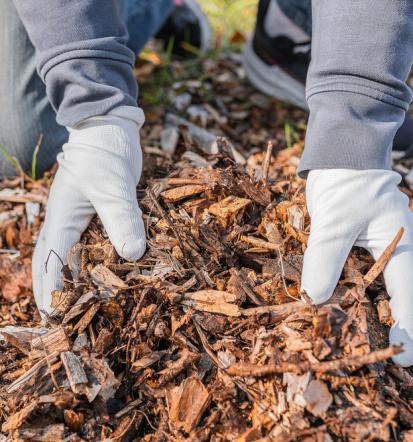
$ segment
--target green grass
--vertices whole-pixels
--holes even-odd
[[[258,0],[198,0],[207,14],[217,37],[224,44],[228,43],[234,33],[239,32],[243,34],[246,34],[252,31],[255,23]]]
[[[33,152],[32,159],[31,169],[31,173],[30,177],[34,180],[36,180],[36,176],[37,160],[40,147],[43,138],[42,134],[39,138],[38,143],[37,143]]]
[[[170,66],[173,39],[171,40],[166,51],[154,52],[153,48],[148,48],[140,54],[140,59],[155,63],[156,67],[150,76],[140,83],[140,94],[146,104],[155,105],[166,104],[168,100],[166,91],[174,82],[191,78],[203,79],[203,68],[202,61],[207,58],[216,58],[221,51],[229,47],[239,49],[242,42],[233,42],[232,38],[235,34],[239,33],[246,37],[254,29],[258,0],[198,0],[210,21],[216,43],[207,54],[203,54],[190,60],[181,62],[181,69],[179,73]],[[196,48],[187,47],[188,51],[194,50],[196,56]],[[156,61],[150,59],[155,55]]]
[[[22,169],[17,159],[17,158],[10,154],[8,150],[3,146],[0,143],[0,154],[4,156],[5,158],[12,166],[18,173],[22,173]]]

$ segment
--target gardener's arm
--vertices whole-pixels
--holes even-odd
[[[75,244],[95,213],[99,214],[110,239],[120,255],[131,260],[141,257],[145,249],[145,234],[141,214],[136,199],[136,186],[140,178],[142,164],[139,131],[144,119],[143,114],[136,104],[137,86],[133,73],[134,55],[126,46],[127,33],[121,19],[118,0],[14,0],[18,12],[37,51],[39,72],[46,85],[49,99],[56,110],[58,123],[69,127],[70,137],[58,158],[59,168],[50,193],[45,223],[36,247],[33,263],[34,293],[39,309],[50,312],[51,290],[61,287],[61,261],[65,262],[68,250]]]
[[[413,59],[413,2],[409,0],[313,0],[313,21],[312,59],[307,86],[307,96],[310,112],[305,152],[299,169],[301,176],[309,173],[307,185],[307,202],[312,221],[311,233],[304,263],[302,287],[315,303],[324,303],[331,295],[353,243],[367,248],[377,260],[402,225],[405,229],[404,236],[384,272],[388,292],[391,297],[392,314],[396,322],[390,334],[391,343],[404,343],[406,352],[395,359],[403,365],[413,365],[413,218],[408,206],[408,198],[397,189],[400,176],[390,170],[390,151],[394,135],[401,124],[411,99],[411,92],[405,82]]]

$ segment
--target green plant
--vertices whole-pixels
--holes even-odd
[[[34,180],[36,180],[36,171],[38,154],[42,140],[43,136],[41,134],[33,152],[32,158],[31,171],[31,178]]]
[[[15,157],[9,153],[7,149],[2,145],[0,143],[0,152],[13,167],[19,174],[22,174],[23,173],[22,168],[16,157]]]

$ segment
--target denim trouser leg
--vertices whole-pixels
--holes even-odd
[[[54,162],[58,151],[67,138],[66,128],[57,125],[54,112],[50,105],[46,96],[45,86],[36,72],[35,52],[21,21],[11,0],[1,0],[0,5],[0,57],[2,61],[0,67],[0,144],[9,154],[14,156],[25,171],[30,171],[33,152],[41,134],[43,139],[38,156],[38,171],[44,170],[50,167]],[[14,175],[16,171],[2,153],[0,153],[0,177]]]
[[[123,12],[129,35],[129,40],[128,44],[129,48],[133,50],[135,54],[139,54],[150,38],[154,36],[159,30],[168,17],[172,10],[174,5],[174,0],[122,0],[123,4]]]
[[[277,0],[279,6],[282,10],[294,23],[305,31],[309,35],[311,35],[312,29],[312,21],[311,0]]]
[[[43,138],[37,160],[37,175],[41,174],[55,162],[56,157],[67,137],[67,130],[56,123],[56,115],[47,98],[45,86],[36,71],[35,52],[22,23],[11,0],[0,0],[0,58],[2,62],[0,66],[0,145],[18,160],[24,171],[31,170],[33,152],[41,134]],[[154,35],[162,25],[173,6],[173,0],[121,0],[125,19],[130,36],[129,46],[137,55],[150,37]],[[16,171],[0,151],[0,177],[16,175]]]

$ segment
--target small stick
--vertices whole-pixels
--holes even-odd
[[[226,370],[227,374],[234,376],[240,376],[244,377],[248,376],[259,377],[276,374],[281,374],[286,372],[301,373],[311,370],[317,373],[325,373],[329,371],[334,371],[349,367],[356,368],[366,365],[386,360],[400,353],[403,349],[399,346],[392,346],[387,348],[378,350],[370,353],[366,355],[350,357],[335,360],[312,364],[306,361],[300,364],[292,363],[269,364],[260,366],[248,363],[242,363],[234,364]]]
[[[278,245],[255,237],[243,235],[240,235],[240,240],[255,247],[279,253],[279,249]]]
[[[390,244],[385,250],[376,262],[367,273],[364,277],[365,287],[366,288],[377,278],[380,273],[382,273],[387,264],[395,250],[404,233],[404,229],[402,226],[393,240]]]
[[[268,179],[269,169],[271,161],[272,153],[273,149],[273,145],[272,141],[269,141],[267,147],[266,155],[263,164],[263,179],[264,185],[267,185]]]
[[[212,349],[209,344],[207,338],[204,333],[202,329],[198,323],[194,318],[192,318],[193,324],[194,324],[200,338],[203,347],[205,351],[208,355],[214,364],[219,368],[224,369],[225,367],[217,357]]]

